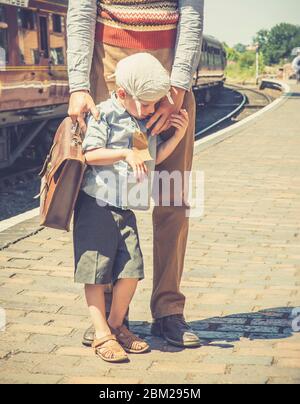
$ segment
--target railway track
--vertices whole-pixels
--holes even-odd
[[[210,110],[214,110],[219,111],[218,116],[209,123],[204,125],[204,127],[197,128],[195,138],[197,140],[210,133],[214,129],[221,129],[224,127],[241,120],[270,104],[274,99],[273,97],[256,89],[239,86],[230,84],[223,88],[224,91],[229,91],[229,96],[224,96],[225,102],[219,96],[218,101],[210,105],[208,110],[204,108],[203,115],[210,112]],[[197,115],[202,113],[198,111]],[[215,115],[214,111],[213,115]]]
[[[252,110],[256,109],[258,110],[262,108],[263,108],[274,101],[274,98],[272,97],[268,94],[256,89],[250,88],[246,88],[239,86],[234,85],[230,85],[231,88],[235,89],[245,96],[247,101],[244,106],[245,111],[246,110]],[[243,120],[244,116],[242,116]]]
[[[33,180],[37,178],[37,175],[41,167],[40,164],[39,166],[35,166],[24,170],[20,170],[8,175],[0,177],[0,193],[6,193],[12,189],[14,187],[20,184],[24,184]]]

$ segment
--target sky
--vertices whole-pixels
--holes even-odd
[[[212,35],[232,46],[238,43],[250,44],[257,31],[261,29],[269,29],[278,23],[285,22],[300,25],[300,0],[205,0],[205,13],[204,30],[206,34]]]

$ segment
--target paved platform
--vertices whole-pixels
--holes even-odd
[[[140,284],[131,309],[132,327],[148,340],[152,347],[152,353],[132,357],[129,364],[111,366],[94,357],[92,350],[80,346],[82,332],[89,324],[82,288],[73,283],[73,264],[71,234],[44,229],[11,245],[0,252],[0,305],[7,313],[7,330],[0,333],[0,383],[166,383],[300,383],[300,335],[292,324],[293,309],[300,306],[300,135],[300,88],[295,90],[276,110],[267,112],[255,121],[220,143],[213,145],[195,156],[194,169],[205,171],[205,216],[192,219],[182,290],[187,294],[186,317],[205,343],[200,349],[184,350],[169,346],[160,339],[150,336],[150,316],[148,304],[152,285],[152,256],[151,213],[138,215],[140,233],[146,264],[146,279]]]
[[[29,237],[32,235],[37,233],[43,229],[39,224],[39,218],[40,217],[36,216],[29,219],[20,222],[16,220],[16,221],[12,218],[5,221],[6,222],[10,222],[8,228],[1,229],[2,226],[0,224],[0,251],[6,248],[11,245],[16,243],[19,241]],[[12,223],[16,222],[16,224]]]

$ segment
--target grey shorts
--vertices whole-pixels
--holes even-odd
[[[84,192],[80,191],[75,207],[74,216],[74,223],[73,238],[75,265],[75,282],[87,284],[114,284],[118,279],[125,278],[138,279],[140,280],[144,278],[144,267],[143,258],[140,246],[135,214],[130,210],[124,210],[109,206],[102,207],[98,205],[96,199],[90,196]]]

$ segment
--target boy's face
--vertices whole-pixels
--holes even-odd
[[[156,104],[161,100],[158,100],[154,102],[141,102],[141,115],[139,115],[136,104],[135,100],[133,99],[131,95],[127,94],[125,90],[123,88],[119,88],[116,92],[119,99],[122,103],[124,107],[128,112],[131,115],[138,119],[144,119],[148,117],[154,113],[155,112],[155,108]]]

